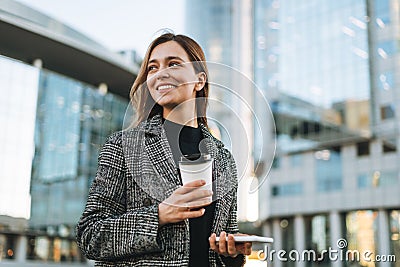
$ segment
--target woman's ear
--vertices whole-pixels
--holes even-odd
[[[198,81],[195,86],[195,90],[198,91],[202,90],[204,87],[206,83],[207,77],[205,73],[204,72],[200,72],[197,74],[198,80]]]

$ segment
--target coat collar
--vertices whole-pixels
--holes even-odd
[[[162,117],[159,113],[148,120],[142,123],[140,126],[144,131],[146,134],[155,135],[161,136],[163,132],[163,126]],[[199,123],[199,126],[205,139],[207,139],[212,142],[214,143],[217,148],[221,148],[225,145],[219,140],[212,135],[209,130],[203,123]]]

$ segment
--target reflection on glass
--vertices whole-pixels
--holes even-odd
[[[395,117],[395,109],[394,105],[390,104],[390,105],[381,106],[380,111],[382,121],[383,120],[390,119]]]
[[[276,185],[272,187],[272,195],[275,196],[292,196],[299,195],[303,193],[303,184],[299,182],[297,183],[292,183],[282,184]]]
[[[400,210],[394,210],[390,212],[390,230],[391,250],[391,254],[396,256],[396,262],[394,263],[394,267],[399,267],[400,265],[400,214]]]
[[[30,201],[29,194],[29,189],[31,174],[32,162],[32,158],[34,151],[34,142],[33,137],[36,112],[36,103],[38,91],[39,73],[37,69],[5,57],[0,56],[0,122],[1,128],[0,135],[0,139],[4,141],[0,145],[0,177],[1,181],[0,192],[0,214],[12,216],[16,217],[29,218]]]
[[[395,152],[397,151],[397,147],[396,140],[395,138],[387,138],[389,139],[384,139],[382,142],[382,149],[383,153],[388,153]]]
[[[109,93],[105,94],[91,86],[46,70],[41,70],[35,134],[35,154],[33,163],[31,193],[32,201],[31,217],[29,223],[31,228],[46,231],[51,228],[53,232],[63,237],[74,237],[73,229],[83,210],[90,184],[96,173],[99,150],[106,139],[112,132],[121,130],[126,109],[128,105],[128,101]],[[63,260],[62,243],[55,243],[58,247],[56,260]]]
[[[382,28],[380,24],[379,25],[378,21],[379,19],[380,23],[384,25],[390,23],[390,10],[391,12],[390,5],[390,0],[375,0],[373,1],[374,7],[375,15],[377,18],[377,24]]]
[[[17,236],[8,234],[0,234],[0,261],[3,259],[14,260],[16,256],[14,251],[16,251],[17,240]]]
[[[324,150],[315,152],[316,167],[315,171],[317,191],[319,192],[323,192],[339,190],[342,188],[342,162],[340,150],[330,150]]]
[[[314,216],[305,217],[305,231],[306,245],[306,249],[315,252],[315,258],[318,259],[318,265],[321,266],[325,266],[325,265],[329,266],[329,259],[327,255],[325,255],[324,250],[327,251],[329,248],[330,241],[329,238],[329,219],[327,215],[316,215]],[[313,266],[317,263],[313,262],[307,262],[306,265],[309,266]]]
[[[294,235],[295,237],[294,230],[294,222],[293,218],[286,218],[288,219],[283,219],[280,221],[280,225],[282,233],[282,242],[281,247],[285,249],[286,251],[290,251],[295,249],[295,244]],[[291,267],[295,266],[296,262],[293,261],[288,258],[288,262],[285,262],[285,266]]]
[[[371,259],[372,259],[376,256],[376,249],[378,246],[378,242],[377,233],[378,229],[377,220],[378,213],[376,211],[368,210],[358,210],[360,211],[349,212],[346,216],[346,239],[348,243],[347,249],[357,251],[362,255],[367,251],[372,252]],[[364,257],[359,257],[359,264],[363,266],[374,267],[375,263],[372,261],[366,261]],[[349,261],[348,264],[352,263],[352,261]]]
[[[390,187],[396,186],[399,182],[398,180],[399,174],[397,170],[395,171],[375,171],[368,174],[362,174],[358,175],[357,180],[358,189],[359,188],[384,187],[388,186],[388,187],[392,186]]]
[[[288,1],[273,8],[264,1],[258,0],[255,4],[256,15],[255,32],[258,41],[255,46],[255,59],[260,62],[255,69],[255,81],[266,94],[271,96],[273,102],[272,109],[274,113],[278,136],[278,146],[283,153],[295,152],[316,148],[322,143],[352,138],[367,137],[371,136],[369,65],[368,45],[367,8],[365,1],[352,2],[338,1],[334,3],[323,1],[300,2]],[[384,4],[379,10],[386,10]]]

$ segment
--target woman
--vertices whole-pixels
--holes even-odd
[[[83,253],[90,259],[96,260],[96,266],[243,266],[245,255],[251,254],[251,243],[235,243],[233,234],[238,232],[236,211],[237,181],[236,167],[230,152],[224,148],[222,143],[211,135],[207,127],[206,111],[209,86],[204,54],[200,46],[193,40],[186,36],[167,33],[157,38],[150,44],[137,78],[131,88],[131,98],[138,113],[138,122],[133,128],[111,135],[100,152],[98,171],[89,193],[87,204],[77,228],[77,241]],[[200,153],[210,153],[214,160],[213,177],[215,190],[195,190],[204,185],[204,179],[182,185],[179,175],[178,162],[181,155]],[[222,241],[216,243],[217,234]],[[210,196],[215,200],[211,203]]]

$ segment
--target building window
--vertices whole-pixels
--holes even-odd
[[[324,150],[315,152],[316,168],[316,174],[315,176],[317,180],[316,183],[318,192],[323,192],[340,190],[342,187],[342,167],[341,156],[340,151],[336,151],[332,149],[328,150]]]
[[[276,157],[274,157],[272,164],[272,168],[273,168],[275,169],[280,167],[280,158]]]
[[[364,142],[361,142],[357,143],[357,156],[366,156],[370,154],[370,145],[368,141]]]
[[[391,250],[391,255],[395,255],[396,260],[400,259],[400,210],[394,210],[390,212],[390,230]]]
[[[299,195],[303,193],[303,187],[302,183],[287,183],[289,184],[284,184],[276,185],[272,187],[272,195],[275,196],[290,196]]]
[[[384,153],[389,153],[398,151],[397,150],[396,139],[392,139],[390,140],[383,140],[382,145],[382,149]]]
[[[393,40],[388,41],[382,42],[378,44],[377,52],[380,57],[384,59],[385,59],[396,54],[397,52],[397,42]]]
[[[329,248],[330,242],[329,223],[329,219],[327,215],[317,215],[313,216],[305,217],[305,231],[306,245],[306,249],[311,251],[314,253],[313,257],[317,258],[320,263],[329,261],[328,255],[324,255],[324,249],[326,252]],[[313,264],[308,264],[305,266],[313,266]]]
[[[287,251],[291,251],[291,250],[295,249],[295,242],[294,237],[295,235],[294,222],[293,218],[284,218],[280,220],[280,225],[282,236],[282,241],[281,248]],[[289,259],[285,264],[285,266],[289,267],[293,267],[295,263],[295,262]]]
[[[393,105],[385,105],[387,106],[382,106],[380,109],[381,119],[383,120],[390,119],[395,117],[395,110]]]
[[[369,175],[365,174],[359,174],[357,178],[357,182],[358,188],[366,188],[371,187],[371,181],[370,183],[371,179],[370,180]]]
[[[376,18],[376,22],[379,27],[384,28],[384,25],[390,23],[390,0],[375,0],[374,3],[374,9]]]
[[[357,178],[357,182],[358,188],[365,188],[378,187],[393,186],[398,184],[398,175],[399,175],[397,171],[387,171],[383,172],[379,171],[374,171],[374,172],[367,174],[360,174]]]
[[[346,216],[346,221],[345,226],[346,231],[347,249],[349,251],[355,251],[354,255],[353,253],[354,258],[349,258],[356,263],[356,259],[360,266],[366,266],[371,267],[375,266],[374,262],[370,262],[366,261],[365,257],[362,257],[367,251],[373,253],[374,256],[376,252],[375,250],[378,246],[377,241],[377,232],[379,228],[377,220],[378,213],[376,211],[368,210],[360,210],[349,212]]]
[[[303,155],[301,154],[294,154],[290,155],[290,158],[291,164],[293,167],[297,167],[302,165],[303,157]]]
[[[11,260],[15,259],[16,246],[16,238],[19,236],[15,235],[0,234],[0,261],[3,259],[7,259]]]

